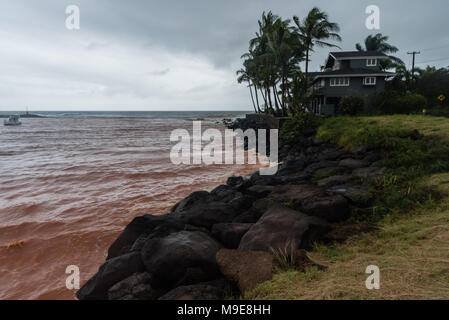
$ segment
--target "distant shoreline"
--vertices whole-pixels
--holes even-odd
[[[193,120],[216,119],[236,118],[252,112],[246,111],[38,111],[31,113],[24,113],[12,111],[0,111],[0,118],[7,118],[11,115],[18,115],[22,118],[82,118],[124,118],[145,119],[168,118],[189,118]]]

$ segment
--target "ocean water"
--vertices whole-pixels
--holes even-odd
[[[65,287],[67,265],[79,266],[82,284],[94,274],[106,257],[107,248],[134,217],[144,214],[162,215],[168,212],[171,206],[195,190],[210,190],[234,174],[247,174],[258,169],[258,165],[175,165],[170,162],[169,155],[172,145],[169,140],[171,131],[180,128],[192,131],[192,120],[203,119],[203,128],[224,128],[219,119],[243,116],[238,112],[198,112],[186,113],[150,112],[34,112],[46,117],[40,118],[22,118],[23,125],[16,127],[0,126],[0,299],[74,299],[74,292]]]

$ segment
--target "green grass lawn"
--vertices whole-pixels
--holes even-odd
[[[382,148],[382,163],[387,169],[384,177],[371,182],[376,188],[376,201],[371,216],[358,217],[359,220],[375,221],[379,226],[379,230],[371,233],[354,236],[343,243],[336,243],[328,245],[317,244],[309,254],[315,261],[329,267],[327,271],[322,271],[312,268],[304,272],[293,270],[277,271],[272,280],[262,284],[252,291],[245,293],[244,298],[251,299],[449,299],[449,119],[422,115],[396,115],[392,116],[360,117],[339,117],[327,119],[320,127],[317,134],[319,138],[331,141],[348,149],[363,145]],[[380,269],[380,290],[367,290],[364,282],[368,276],[364,271],[368,265],[377,265]]]

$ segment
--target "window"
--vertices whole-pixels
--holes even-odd
[[[376,77],[365,77],[363,81],[363,84],[366,85],[376,85]]]
[[[331,78],[330,81],[330,86],[349,86],[350,82],[350,79],[348,78]]]
[[[377,64],[377,59],[367,59],[367,66],[376,66]]]

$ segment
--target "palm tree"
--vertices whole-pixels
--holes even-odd
[[[327,13],[324,12],[315,6],[308,14],[306,18],[301,22],[297,16],[294,16],[293,19],[297,27],[298,35],[304,44],[306,52],[306,61],[305,76],[306,80],[305,83],[307,87],[308,72],[309,56],[315,45],[322,47],[338,47],[338,46],[324,41],[329,39],[337,41],[341,41],[342,39],[338,33],[340,30],[338,23],[329,22]]]
[[[359,51],[375,51],[380,52],[385,54],[394,62],[398,64],[404,64],[402,60],[389,54],[393,54],[399,51],[399,49],[392,45],[387,42],[389,38],[388,36],[385,36],[379,33],[375,35],[370,35],[365,39],[364,43],[364,47],[359,43],[356,44],[356,49]]]
[[[245,69],[242,68],[235,73],[239,76],[238,77],[237,79],[238,83],[247,82],[250,92],[252,102],[255,112],[258,113],[254,99],[252,88],[251,80],[248,73]]]

